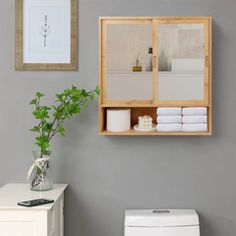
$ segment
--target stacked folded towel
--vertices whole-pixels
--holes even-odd
[[[203,115],[207,115],[207,108],[205,107],[186,107],[182,109],[182,115],[185,116],[185,115],[188,116],[196,116]]]
[[[205,107],[186,107],[188,108],[183,108],[182,111],[183,118],[182,119],[183,126],[182,127],[183,131],[207,131],[207,118],[208,120],[207,113],[207,108]]]
[[[157,108],[157,115],[164,116],[177,116],[182,114],[182,108],[180,107],[161,107]]]
[[[178,107],[162,107],[157,109],[157,130],[160,131],[182,131],[186,132],[197,131],[207,131],[208,129],[207,125],[208,121],[207,108],[205,107],[188,107],[184,108]]]
[[[182,112],[182,108],[180,107],[159,107],[161,108],[157,108],[157,130],[160,131],[182,131],[182,115],[181,117]]]

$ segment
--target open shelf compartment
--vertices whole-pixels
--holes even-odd
[[[131,126],[131,129],[123,132],[116,132],[108,131],[106,128],[106,113],[109,108],[105,108],[103,107],[101,112],[104,119],[100,119],[100,132],[98,132],[102,135],[113,136],[111,135],[120,136],[143,136],[148,135],[155,136],[208,136],[212,135],[211,119],[211,115],[210,107],[208,107],[208,124],[207,122],[208,127],[208,131],[196,131],[186,132],[182,131],[178,132],[170,131],[156,131],[158,130],[150,131],[141,132],[143,131],[137,131],[133,128],[138,122],[138,117],[141,116],[148,115],[152,117],[154,125],[155,124],[157,124],[157,107],[134,107],[130,108],[131,110],[131,118],[130,122]],[[116,109],[117,107],[113,108],[111,109]]]

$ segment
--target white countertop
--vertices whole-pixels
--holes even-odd
[[[50,210],[52,207],[54,203],[29,208],[20,206],[17,205],[18,202],[36,199],[39,198],[53,199],[55,201],[58,199],[65,190],[68,185],[66,184],[54,184],[52,190],[48,191],[39,192],[30,190],[30,185],[28,184],[18,184],[10,183],[12,184],[7,184],[0,188],[0,210]]]

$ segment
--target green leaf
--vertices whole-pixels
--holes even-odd
[[[36,97],[35,99],[34,99],[30,101],[30,105],[36,105],[37,101]]]
[[[44,126],[42,127],[44,131],[48,133],[52,130],[53,124],[51,123],[46,122],[42,125]]]
[[[70,104],[65,104],[64,109],[63,107],[62,114],[63,116],[67,116],[69,113],[69,108]]]
[[[77,87],[73,85],[72,86],[72,90],[76,91],[77,89]]]
[[[47,106],[46,106],[41,107],[45,110],[49,111],[50,109],[51,111],[51,108]]]
[[[76,86],[72,86],[71,93],[72,96],[76,96],[78,94],[78,90],[77,90]]]
[[[88,94],[86,90],[84,89],[82,89],[82,96],[86,97],[87,95],[88,97]]]
[[[63,95],[68,96],[70,93],[70,89],[66,89],[66,91],[65,89]]]
[[[73,96],[72,98],[72,102],[75,103],[79,101],[80,99],[80,95],[76,94],[78,95]]]
[[[40,98],[44,96],[44,94],[40,92],[37,92],[36,95],[36,97]]]
[[[77,104],[75,105],[77,105],[75,109],[75,114],[79,114],[81,110],[79,105]]]
[[[97,95],[100,95],[101,94],[101,90],[99,86],[96,86],[96,87],[95,91]]]
[[[63,102],[64,100],[63,96],[65,95],[61,94],[56,94],[57,99],[56,102]]]
[[[39,136],[35,138],[38,142],[44,142],[48,141],[48,137],[46,136]]]
[[[90,95],[90,100],[93,101],[94,101],[94,99],[95,95],[93,94]]]
[[[86,98],[85,97],[83,104],[83,105],[86,109],[88,106],[88,102]]]
[[[72,116],[74,114],[76,114],[80,112],[80,108],[78,104],[76,103],[72,103],[71,105],[70,103],[68,110],[69,108],[68,113]]]
[[[30,128],[30,131],[35,132],[39,132],[40,128],[38,126],[34,126],[31,130]]]
[[[57,120],[61,119],[63,114],[61,113],[63,112],[57,111],[59,112],[55,112],[53,115]]]
[[[44,119],[49,118],[47,109],[46,109],[42,107],[38,108],[33,112],[33,114],[36,119]]]
[[[58,129],[58,132],[62,135],[60,136],[65,136],[65,130],[63,126],[61,124]]]
[[[82,90],[81,89],[77,89],[78,95],[81,95],[82,94]]]
[[[40,147],[41,151],[45,151],[49,146],[49,141],[47,136],[39,136],[35,138],[36,140],[35,144],[39,147]]]

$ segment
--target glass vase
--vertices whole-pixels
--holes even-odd
[[[33,163],[29,171],[28,175],[30,179],[30,184],[31,190],[36,191],[47,191],[52,189],[53,187],[52,171],[51,160],[51,151],[46,154],[42,155],[40,151],[33,151],[33,157],[34,155]]]

